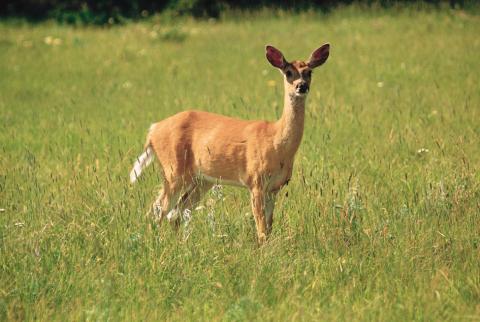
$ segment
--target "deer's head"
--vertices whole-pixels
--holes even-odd
[[[268,60],[272,65],[280,70],[284,76],[285,90],[289,95],[297,97],[304,97],[308,94],[311,82],[312,70],[321,65],[328,59],[330,46],[328,43],[315,50],[307,61],[300,61],[296,60],[289,62],[287,61],[281,51],[272,46],[266,45],[266,56]]]

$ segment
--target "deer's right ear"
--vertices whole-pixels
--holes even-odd
[[[268,45],[266,47],[266,57],[271,64],[275,67],[282,69],[286,66],[287,63],[283,55],[279,50],[272,46]]]

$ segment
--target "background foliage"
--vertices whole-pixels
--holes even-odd
[[[110,24],[122,22],[126,19],[135,19],[144,18],[155,13],[164,12],[174,16],[183,15],[190,15],[196,17],[211,17],[218,18],[224,10],[256,10],[267,7],[296,11],[310,9],[328,11],[339,5],[352,4],[354,0],[313,0],[296,0],[292,1],[270,0],[253,1],[247,0],[161,0],[154,1],[136,0],[14,0],[5,0],[0,5],[0,15],[8,16],[24,17],[31,20],[39,20],[47,18],[53,18],[62,23],[77,24]],[[448,5],[452,7],[468,7],[475,1],[465,0],[427,0],[423,1],[411,0],[368,0],[358,2],[368,6],[379,6],[388,7],[406,4],[430,4],[435,6]]]

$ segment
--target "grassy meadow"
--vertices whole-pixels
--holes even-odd
[[[316,13],[290,14],[283,12],[229,17],[223,21],[165,21],[159,18],[108,28],[75,28],[46,22],[33,25],[10,21],[0,21],[0,320],[74,321],[78,320],[267,321],[357,320],[372,321],[468,321],[480,319],[480,26],[480,17],[463,11],[435,10],[364,10],[348,7],[324,15]],[[151,123],[185,109],[196,108],[247,119],[276,119],[282,111],[283,88],[281,75],[265,60],[264,45],[271,44],[282,50],[287,59],[306,59],[314,48],[330,41],[332,54],[326,64],[315,71],[306,109],[305,131],[290,184],[279,193],[272,236],[264,246],[258,248],[247,190],[225,186],[209,193],[189,223],[176,234],[167,224],[157,231],[145,215],[161,186],[157,165],[148,169],[137,184],[131,186],[127,178],[134,160],[142,151],[146,130]]]

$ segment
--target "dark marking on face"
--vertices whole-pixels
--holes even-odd
[[[290,63],[287,63],[283,70],[288,82],[293,83],[298,80],[300,80],[309,84],[311,80],[311,77],[312,71],[305,62],[301,61],[294,61]]]
[[[312,70],[308,69],[303,71],[302,72],[302,77],[306,79],[310,79],[312,74]]]

